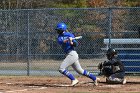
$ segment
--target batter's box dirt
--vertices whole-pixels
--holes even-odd
[[[127,81],[128,82],[124,85],[120,84],[106,84],[105,82],[105,78],[101,77],[98,77],[102,80],[101,81],[98,86],[95,86],[93,82],[89,79],[85,77],[77,77],[77,78],[80,82],[80,83],[73,87],[69,86],[71,84],[70,80],[65,77],[56,77],[38,76],[5,76],[1,76],[0,79],[0,93],[130,93],[135,92],[139,93],[140,91],[140,76],[132,76],[126,77]]]

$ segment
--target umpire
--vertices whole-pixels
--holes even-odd
[[[105,63],[100,63],[98,66],[99,70],[100,69],[102,76],[103,74],[106,78],[106,83],[115,83],[116,84],[117,83],[126,84],[126,79],[124,78],[125,74],[124,65],[123,64],[118,57],[117,54],[116,50],[112,48],[109,48],[107,51],[106,56],[108,60],[108,61],[103,62]]]

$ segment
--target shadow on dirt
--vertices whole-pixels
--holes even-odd
[[[46,83],[44,84],[42,83],[41,84],[23,84],[24,86],[28,86],[28,87],[74,87],[67,84],[46,84]],[[140,82],[130,82],[129,80],[125,85],[136,85],[136,84],[140,84]],[[94,82],[85,82],[85,83],[78,84],[79,87],[80,85],[84,85],[84,84],[90,84]],[[101,82],[99,83],[99,86],[101,83],[102,85],[109,85],[106,82]],[[117,84],[111,84],[111,85],[117,85]],[[110,85],[110,84],[109,84]]]
[[[73,86],[65,84],[24,84],[24,86],[33,87],[73,87]]]
[[[136,84],[140,84],[140,82],[135,82],[127,81],[126,84],[131,84],[135,85]],[[105,85],[109,84],[105,82],[101,82],[98,84],[102,83],[103,84],[107,84]],[[118,83],[108,83],[114,85],[116,84],[120,84]]]

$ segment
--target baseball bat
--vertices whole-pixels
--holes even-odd
[[[76,39],[82,39],[82,36],[78,36],[74,38],[72,38],[73,40]]]

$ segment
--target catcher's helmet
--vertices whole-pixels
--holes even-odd
[[[106,56],[107,54],[107,57],[109,60],[113,58],[111,57],[115,57],[113,56],[118,54],[117,53],[115,49],[111,48],[110,47],[107,51]]]

